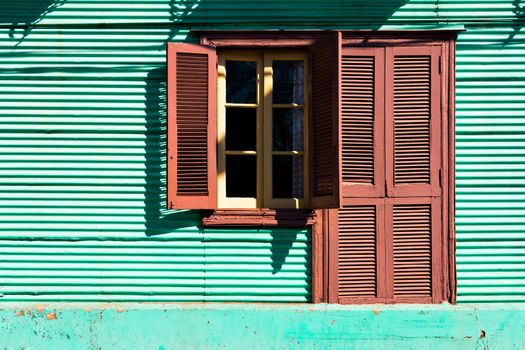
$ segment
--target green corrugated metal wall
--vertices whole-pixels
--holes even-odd
[[[525,31],[521,27],[500,26],[493,28],[471,28],[459,37],[457,49],[457,210],[456,214],[457,242],[458,301],[467,302],[525,301]]]
[[[3,0],[0,21],[0,99],[0,292],[5,300],[79,300],[310,301],[310,231],[293,229],[233,230],[205,230],[200,227],[198,212],[165,212],[165,41],[190,41],[188,29],[203,28],[251,29],[256,28],[413,28],[420,25],[465,24],[468,30],[459,36],[457,54],[457,170],[458,302],[525,300],[525,36],[525,5],[518,0],[410,0],[239,1],[229,0],[21,0],[14,2]]]

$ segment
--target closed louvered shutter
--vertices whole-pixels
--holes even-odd
[[[387,48],[386,59],[386,151],[387,191],[389,197],[402,196],[413,196],[440,195],[439,181],[440,125],[440,110],[439,47],[427,46],[429,47],[401,47]]]
[[[341,106],[342,124],[342,165],[343,197],[384,197],[384,191],[384,48],[345,48],[343,51],[341,72],[342,96]]]
[[[338,258],[337,271],[339,303],[361,302],[374,302],[376,298],[385,293],[381,289],[384,285],[385,274],[384,259],[377,253],[384,250],[384,207],[382,199],[349,200],[346,205],[338,211],[338,222],[339,226],[337,244]]]
[[[413,198],[393,198],[387,200],[385,212],[387,251],[386,259],[389,263],[387,269],[387,283],[390,287],[389,291],[390,297],[399,302],[431,302],[437,297],[439,278],[442,269],[439,263],[441,256],[440,236],[441,228],[441,202],[439,197]]]
[[[329,301],[343,303],[400,302],[417,302],[426,303],[443,301],[443,294],[440,289],[443,282],[442,251],[443,247],[441,192],[439,170],[441,166],[441,130],[439,56],[440,48],[432,46],[416,47],[344,48],[342,58],[342,155],[343,207],[338,210],[336,229],[338,234],[329,244],[329,253],[338,256],[328,277],[336,280],[336,293],[329,293]]]
[[[341,168],[340,135],[341,126],[340,113],[340,98],[341,36],[341,32],[335,32],[310,47],[311,60],[312,108],[311,124],[312,146],[312,184],[312,200],[313,208],[340,208],[341,199]]]
[[[216,53],[214,49],[197,45],[174,43],[168,43],[168,134],[167,138],[168,148],[167,170],[168,182],[168,209],[212,209],[216,207],[217,197],[216,188]]]

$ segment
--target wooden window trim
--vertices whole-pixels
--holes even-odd
[[[442,250],[441,262],[445,278],[441,281],[440,294],[431,302],[438,303],[445,301],[456,304],[456,264],[454,252],[456,248],[455,218],[455,38],[458,30],[445,30],[425,31],[342,31],[342,47],[413,45],[431,45],[440,47],[442,60],[441,108],[442,150],[441,159],[443,159],[441,181],[443,190],[442,197]],[[328,253],[329,232],[336,232],[329,227],[337,225],[337,209],[311,211],[307,220],[297,219],[301,217],[300,210],[292,210],[286,216],[290,220],[278,219],[286,217],[277,214],[278,210],[264,209],[252,210],[219,210],[203,212],[203,226],[301,226],[312,225],[312,290],[314,303],[333,302],[334,285],[329,282],[328,273],[329,264],[334,263]],[[325,31],[200,31],[201,44],[221,48],[257,49],[306,48],[313,44],[321,36],[327,35]],[[382,301],[375,299],[363,300],[363,303],[373,303]],[[420,302],[414,299],[403,302]]]
[[[219,209],[206,211],[202,211],[202,218],[201,222],[204,227],[229,227],[233,226],[268,227],[305,227],[315,225],[317,221],[317,216],[315,211],[308,209],[266,209]]]

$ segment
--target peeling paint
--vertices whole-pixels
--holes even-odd
[[[46,314],[46,319],[49,320],[56,320],[58,319],[56,314],[55,312],[51,312]]]
[[[390,349],[417,350],[428,349],[451,350],[462,349],[483,350],[492,349],[525,349],[524,326],[525,305],[510,307],[506,305],[477,306],[419,305],[371,306],[256,304],[140,304],[63,304],[47,304],[45,314],[40,314],[41,306],[27,305],[0,304],[0,349],[73,349],[77,350],[106,349],[159,349],[161,345],[166,349],[297,349],[299,345],[301,350],[336,349],[348,349],[350,343],[354,349]],[[30,309],[35,311],[33,317],[20,317],[22,311],[27,316]]]
[[[17,313],[16,311],[16,316],[25,316],[25,311],[26,310],[23,309],[19,310]]]
[[[40,304],[39,304],[35,306],[35,309],[38,313],[43,314],[45,310],[45,306]]]

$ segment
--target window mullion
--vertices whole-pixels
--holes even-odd
[[[264,77],[263,82],[263,98],[262,119],[264,127],[262,138],[263,143],[261,148],[263,151],[264,166],[260,169],[259,174],[262,180],[263,192],[263,207],[269,207],[272,200],[273,167],[272,158],[272,109],[273,99],[272,95],[273,87],[273,73],[272,60],[271,56],[265,54],[263,62]]]

